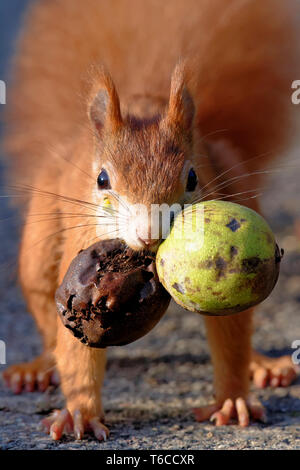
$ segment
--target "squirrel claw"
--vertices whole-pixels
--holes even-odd
[[[101,421],[99,417],[93,417],[85,420],[80,410],[75,410],[72,415],[66,408],[60,411],[56,410],[48,417],[42,421],[42,428],[51,436],[53,440],[60,440],[64,433],[68,434],[73,431],[76,440],[80,440],[84,437],[85,431],[89,431],[100,441],[106,441],[109,435],[109,430]]]
[[[249,398],[247,401],[243,398],[240,397],[234,400],[229,398],[224,401],[223,404],[219,405],[217,403],[193,409],[196,420],[200,422],[208,420],[214,422],[216,426],[228,425],[232,419],[236,418],[240,426],[245,427],[249,425],[250,421],[250,416],[255,420],[266,422],[266,415],[265,410],[261,403],[256,398]]]
[[[100,418],[96,417],[93,418],[89,420],[89,425],[95,437],[100,441],[106,441],[109,435],[109,431],[107,427],[100,421]]]

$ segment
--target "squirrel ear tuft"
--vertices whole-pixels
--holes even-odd
[[[88,111],[89,118],[99,133],[103,131],[104,127],[110,129],[111,131],[115,131],[122,125],[122,121],[119,98],[113,82],[110,75],[102,66],[96,69],[94,68],[91,73],[92,77],[92,83],[91,90],[89,94]]]
[[[179,62],[174,69],[171,80],[170,95],[167,113],[165,119],[168,125],[172,125],[179,129],[179,131],[183,131],[188,133],[192,131],[192,125],[195,112],[195,108],[193,100],[189,92],[186,84],[187,80],[187,70],[185,62]]]

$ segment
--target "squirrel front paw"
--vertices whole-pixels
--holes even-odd
[[[216,403],[193,409],[196,420],[200,422],[208,420],[212,421],[218,426],[230,424],[232,419],[236,419],[240,426],[245,427],[249,425],[250,421],[250,416],[253,420],[266,422],[266,413],[264,408],[260,401],[254,398],[250,398],[246,400],[240,397],[235,399],[228,398],[222,403]]]
[[[53,440],[59,440],[64,434],[69,434],[73,432],[76,440],[81,440],[86,432],[93,435],[97,439],[100,441],[106,441],[109,435],[109,430],[102,422],[99,416],[86,417],[78,408],[71,413],[67,408],[62,410],[56,410],[48,417],[42,421],[42,428],[51,436]]]

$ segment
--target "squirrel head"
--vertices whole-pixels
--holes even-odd
[[[153,251],[158,247],[159,241],[167,235],[162,233],[161,208],[165,211],[163,217],[170,217],[170,222],[184,204],[188,204],[199,188],[197,174],[197,167],[194,155],[193,123],[195,116],[195,106],[186,84],[186,68],[182,62],[176,66],[172,75],[169,101],[164,112],[147,119],[141,119],[131,115],[122,116],[118,94],[109,73],[103,68],[97,69],[88,104],[88,114],[94,135],[94,153],[93,172],[97,188],[94,199],[99,206],[99,214],[107,215],[107,219],[117,223],[115,230],[115,238],[122,238],[132,248],[136,250],[149,249]]]

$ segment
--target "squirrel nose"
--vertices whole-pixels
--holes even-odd
[[[147,248],[150,248],[154,246],[155,244],[156,246],[157,240],[149,239],[144,239],[140,237],[138,237],[138,240],[144,244]]]
[[[145,237],[140,235],[137,229],[137,235],[138,239],[145,247],[150,248],[155,245],[156,245],[157,241],[157,240],[149,238],[145,238]]]

